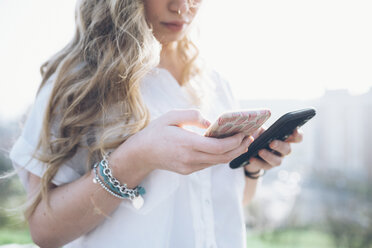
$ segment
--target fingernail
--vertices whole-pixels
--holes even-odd
[[[278,142],[277,141],[273,141],[271,144],[271,148],[276,148],[278,144]]]
[[[204,123],[206,126],[210,126],[211,124],[208,120],[204,120]]]

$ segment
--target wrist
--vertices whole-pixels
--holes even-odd
[[[249,164],[245,166],[244,165],[244,170],[249,173],[258,173],[262,168],[257,165],[253,164]]]
[[[150,174],[152,170],[150,167],[143,164],[137,164],[135,160],[131,158],[131,154],[128,151],[125,153],[122,151],[117,150],[111,154],[108,159],[109,163],[114,175],[122,182],[126,184],[129,188],[133,188],[139,185],[143,180],[145,178]]]
[[[265,170],[263,169],[261,169],[255,172],[249,172],[246,170],[244,170],[245,177],[248,178],[255,180],[261,177],[265,174]]]
[[[251,179],[255,180],[259,178],[265,174],[265,171],[259,166],[255,164],[249,164],[244,167],[244,171],[245,177]]]

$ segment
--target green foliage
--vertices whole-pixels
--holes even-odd
[[[263,232],[256,234],[247,234],[247,247],[262,248],[312,248],[317,247],[328,248],[332,248],[334,247],[330,236],[326,234],[316,230],[307,228],[283,228],[268,232]]]
[[[372,226],[370,222],[368,226],[363,226],[359,223],[357,221],[353,221],[342,218],[336,218],[330,215],[327,220],[328,224],[328,232],[331,233],[334,242],[337,247],[358,248],[368,248],[372,247]]]
[[[10,132],[8,132],[2,127],[0,127],[0,136],[4,142],[1,145],[6,147],[1,148],[0,157],[0,200],[0,245],[13,243],[22,244],[26,244],[33,243],[26,223],[23,218],[22,209],[19,207],[25,202],[26,198],[25,192],[17,175],[14,174],[11,162],[6,151],[9,150],[9,146],[6,146],[6,143],[10,144]]]
[[[0,229],[0,245],[7,244],[17,243],[18,244],[27,244],[32,243],[32,240],[28,229],[26,228],[22,229],[17,229],[19,230],[10,229]]]
[[[271,243],[278,247],[326,247],[349,248],[372,248],[372,180],[368,177],[368,173],[359,174],[355,171],[333,170],[325,165],[319,167],[306,177],[305,181],[302,186],[305,190],[297,198],[293,208],[284,221],[274,224],[269,215],[265,212],[264,203],[260,202],[251,204],[249,208],[249,216],[253,216],[248,222],[249,228],[254,230],[257,235],[252,239],[259,243],[249,243],[251,247],[269,247]],[[261,243],[268,244],[264,246]]]
[[[13,176],[2,178],[0,180],[0,228],[24,228],[25,224],[22,217],[22,212],[19,208],[25,201],[26,198],[24,190],[17,176],[13,174]],[[5,175],[13,170],[10,160],[3,155],[5,154],[0,154],[0,175]]]
[[[6,176],[6,175],[12,172],[13,168],[10,160],[4,152],[0,152],[0,177],[1,175],[0,182],[0,197],[2,200],[0,204],[0,206],[3,206],[5,201],[6,202],[8,198],[14,195],[18,195],[23,194],[23,190],[18,183],[19,179],[15,176],[10,176],[12,175]]]
[[[247,234],[247,247],[262,248],[312,248],[316,247],[327,248],[332,248],[336,246],[333,246],[329,236],[328,235],[315,230],[307,229],[283,229],[278,232],[270,232],[264,233],[265,236],[271,238],[263,240],[262,237],[263,233],[257,234],[253,234],[251,233]],[[19,230],[9,229],[0,229],[0,245],[5,244],[15,243],[22,244],[32,243],[32,238],[31,240],[30,234],[27,228],[24,228]]]
[[[2,152],[1,154],[0,152],[0,174],[4,174],[3,173],[11,170],[12,168],[11,162],[7,157],[6,158],[7,154],[3,154],[6,152]]]
[[[360,176],[350,176],[336,171],[332,171],[328,169],[327,173],[317,172],[318,176],[318,180],[317,184],[326,192],[335,197],[329,197],[323,200],[323,203],[325,211],[325,219],[323,229],[325,231],[331,236],[336,247],[355,248],[372,248],[372,183],[368,178],[364,178]]]

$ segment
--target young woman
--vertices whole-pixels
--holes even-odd
[[[188,36],[202,0],[80,0],[76,8],[76,34],[71,42],[41,67],[42,80],[36,100],[22,133],[11,151],[11,158],[27,191],[30,204],[26,213],[34,243],[44,247],[245,247],[245,229],[243,205],[248,203],[254,194],[257,180],[244,176],[244,169],[248,175],[255,175],[261,169],[267,170],[280,164],[284,155],[290,154],[290,142],[299,142],[303,137],[297,130],[286,142],[276,140],[270,144],[277,154],[264,150],[260,151],[261,160],[252,159],[248,167],[232,170],[226,163],[246,151],[253,138],[239,134],[221,139],[204,137],[203,133],[210,124],[208,120],[214,119],[223,112],[237,107],[228,84],[215,72],[202,65],[198,56],[198,49]],[[261,135],[262,128],[254,136]]]

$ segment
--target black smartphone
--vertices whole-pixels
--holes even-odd
[[[282,116],[274,123],[252,143],[248,148],[247,152],[232,160],[229,164],[232,169],[238,168],[247,165],[250,158],[253,157],[258,157],[259,159],[258,152],[259,150],[264,149],[271,150],[268,145],[274,140],[286,140],[293,132],[297,128],[303,125],[309,120],[315,116],[316,112],[315,108],[307,108],[287,113]]]

